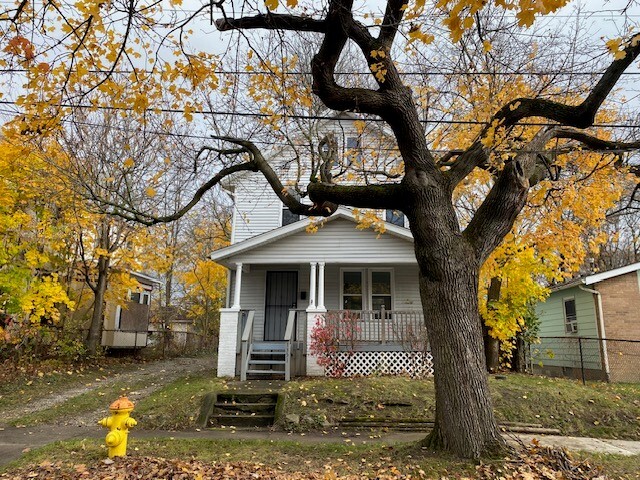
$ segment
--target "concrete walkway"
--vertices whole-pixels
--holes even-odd
[[[204,429],[200,431],[169,431],[132,429],[129,441],[134,442],[136,438],[162,438],[224,440],[233,439],[287,441],[293,441],[303,443],[348,443],[352,444],[413,442],[424,438],[425,432],[384,432],[372,439],[367,432],[345,431],[332,431],[326,434],[316,432],[291,434],[286,432],[263,430],[236,430],[228,429]],[[0,466],[17,459],[26,451],[57,441],[87,438],[102,442],[107,430],[100,427],[43,425],[43,426],[25,428],[7,427],[0,429]],[[633,441],[523,434],[507,433],[504,437],[513,444],[528,444],[535,438],[541,445],[563,447],[568,450],[625,455],[640,455],[640,441]]]

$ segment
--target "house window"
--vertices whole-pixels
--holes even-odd
[[[141,295],[141,303],[145,305],[149,305],[150,303],[150,294],[147,292],[143,292]]]
[[[150,293],[146,292],[131,292],[130,295],[130,301],[133,303],[148,305],[150,304]]]
[[[115,321],[115,330],[119,330],[121,328],[122,312],[122,308],[118,305],[116,306]]]
[[[568,298],[563,300],[564,305],[565,327],[565,333],[577,333],[578,331],[577,316],[575,298]]]
[[[283,207],[282,212],[282,226],[285,226],[296,222],[300,220],[300,215],[298,214],[292,213],[287,207]]]
[[[384,307],[385,310],[392,310],[392,290],[391,271],[370,271],[371,285],[371,308],[376,311],[380,310]]]
[[[386,210],[385,214],[385,218],[386,222],[399,226],[404,227],[405,225],[405,215],[401,211],[395,210]]]
[[[359,137],[346,137],[345,142],[345,156],[348,164],[351,165],[355,159],[360,161],[362,156],[361,149],[361,143]]]
[[[363,271],[342,271],[342,308],[346,310],[363,310]]]
[[[355,270],[349,269],[342,270],[341,304],[343,309],[348,310],[372,310],[379,311],[384,309],[388,311],[393,309],[393,274],[392,269],[377,269],[376,268]]]

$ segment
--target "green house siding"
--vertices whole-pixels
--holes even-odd
[[[571,288],[554,292],[550,295],[546,302],[536,305],[536,312],[540,322],[540,331],[541,343],[537,345],[532,345],[532,359],[535,364],[541,364],[546,366],[581,368],[581,359],[585,369],[601,369],[600,343],[596,340],[582,340],[582,337],[597,338],[598,334],[595,302],[593,294],[585,291],[576,286]],[[578,329],[576,333],[565,333],[564,299],[575,299],[577,325]],[[561,337],[559,338],[544,338],[546,337]],[[579,350],[582,346],[582,356]],[[577,342],[580,336],[580,344]]]

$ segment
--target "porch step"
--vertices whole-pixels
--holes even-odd
[[[270,369],[250,369],[245,373],[249,374],[258,375],[282,375],[285,373],[284,370]]]
[[[254,352],[277,352],[286,353],[286,342],[254,342],[252,345]]]
[[[203,402],[203,409],[208,408],[210,409],[203,426],[216,427],[224,426],[243,427],[262,427],[271,425],[275,422],[276,407],[278,400],[278,393],[242,393],[236,392],[234,393],[222,393],[215,395],[214,404],[210,403],[208,407]]]
[[[248,368],[246,374],[254,377],[275,376],[284,376],[285,372],[287,348],[286,342],[268,341],[263,342],[254,342],[249,347],[247,363]],[[262,366],[266,368],[258,368]]]

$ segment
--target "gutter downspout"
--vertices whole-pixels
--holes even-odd
[[[602,301],[601,293],[594,289],[588,288],[582,285],[579,285],[579,289],[589,293],[591,293],[597,297],[597,311],[599,328],[601,336],[601,343],[603,351],[603,356],[605,371],[606,378],[607,382],[610,382],[610,372],[605,329],[603,312]]]

